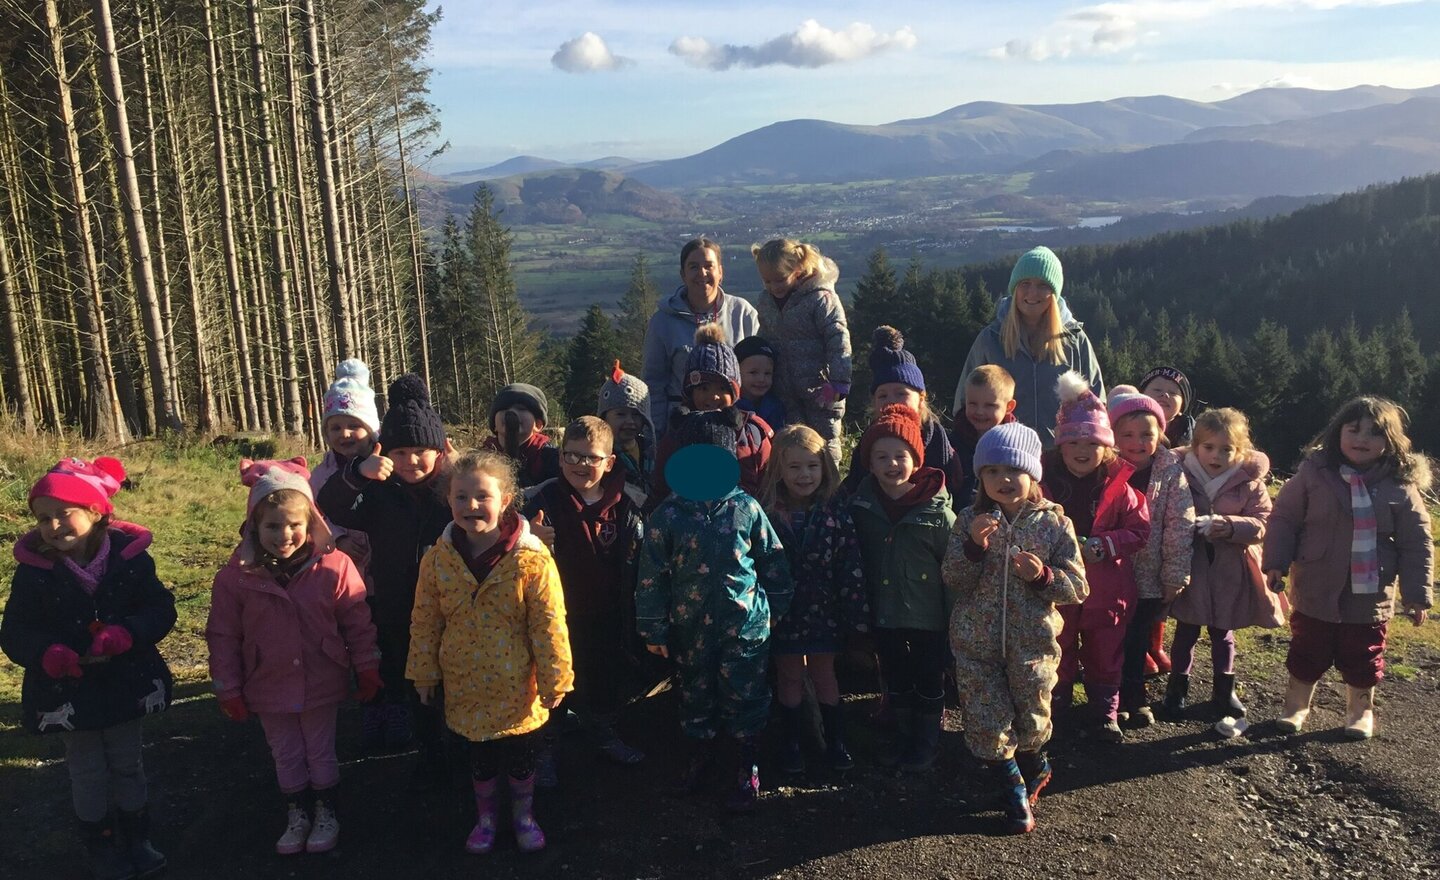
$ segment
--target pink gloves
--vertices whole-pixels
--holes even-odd
[[[847,398],[851,386],[847,383],[833,383],[828,381],[814,392],[814,398],[823,405],[828,406],[833,405],[836,401]]]
[[[48,647],[42,656],[41,665],[47,675],[56,679],[67,677],[79,678],[83,674],[79,661],[79,655],[72,649],[65,645],[57,643]]]
[[[373,700],[384,685],[377,669],[371,668],[357,672],[357,688],[353,695],[359,703],[367,703]]]
[[[122,626],[112,624],[99,627],[95,632],[89,653],[98,656],[113,656],[125,653],[133,647],[133,639],[130,633]]]
[[[248,708],[245,704],[243,698],[237,695],[232,697],[219,699],[219,704],[222,711],[231,721],[242,722],[248,719],[250,715]]]

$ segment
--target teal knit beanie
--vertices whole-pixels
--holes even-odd
[[[1061,263],[1057,255],[1047,247],[1038,246],[1022,255],[1017,261],[1012,271],[1008,288],[1009,295],[1013,296],[1016,285],[1022,280],[1029,278],[1042,279],[1052,287],[1057,298],[1062,295],[1064,278]]]

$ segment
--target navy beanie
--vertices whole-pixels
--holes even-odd
[[[707,323],[696,332],[694,346],[689,352],[682,388],[682,396],[688,406],[690,390],[711,378],[729,382],[733,397],[738,401],[741,391],[740,370],[735,351],[725,341],[725,331],[718,323]]]
[[[693,445],[708,445],[723,448],[733,455],[737,454],[737,436],[739,427],[743,425],[744,417],[742,412],[731,407],[715,411],[701,412],[691,411],[682,407],[676,411],[671,420],[671,431],[674,435],[677,449]]]
[[[418,375],[410,373],[397,378],[387,389],[388,408],[382,421],[378,439],[386,451],[407,448],[422,448],[443,451],[446,446],[446,433],[441,418],[430,405],[428,388]]]
[[[904,338],[898,329],[882,324],[872,333],[872,345],[869,361],[872,372],[871,393],[875,392],[880,385],[897,382],[908,386],[923,394],[925,390],[924,377],[913,355],[904,349]]]

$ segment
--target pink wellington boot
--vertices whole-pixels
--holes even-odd
[[[466,852],[474,854],[488,854],[493,848],[495,840],[497,820],[497,777],[486,780],[472,780],[477,812],[477,822],[464,843]]]

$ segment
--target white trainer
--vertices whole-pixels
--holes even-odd
[[[277,841],[275,847],[277,854],[284,855],[292,855],[305,851],[308,837],[311,831],[311,821],[305,810],[298,806],[290,806],[287,815],[287,826],[285,832]]]
[[[322,801],[316,804],[313,826],[305,843],[305,850],[310,853],[322,853],[334,849],[338,842],[340,827],[337,816],[332,808]]]

